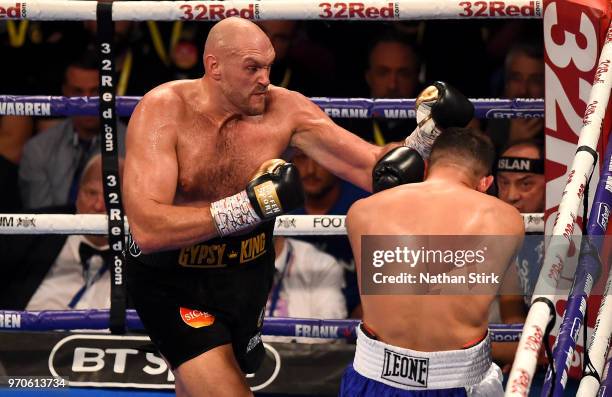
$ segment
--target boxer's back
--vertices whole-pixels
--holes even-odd
[[[449,184],[441,180],[402,186],[382,192],[359,202],[350,210],[347,223],[358,269],[361,276],[360,235],[439,236],[508,236],[508,241],[501,244],[502,237],[497,237],[495,259],[488,258],[487,269],[502,275],[508,265],[518,242],[516,236],[522,233],[522,219],[515,209],[497,199],[459,184]],[[364,323],[373,330],[382,341],[393,345],[424,351],[447,350],[460,348],[466,343],[483,337],[486,332],[489,306],[493,299],[494,295],[475,295],[459,284],[453,287],[451,294],[445,295],[445,291],[422,291],[399,295],[364,295],[362,286],[362,303],[364,311]],[[362,266],[372,266],[367,262]]]

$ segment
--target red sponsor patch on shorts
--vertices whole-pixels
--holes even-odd
[[[212,325],[214,323],[215,317],[208,313],[195,309],[191,309],[180,307],[179,309],[182,320],[188,325],[194,328],[199,328]]]

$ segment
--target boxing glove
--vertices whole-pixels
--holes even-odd
[[[279,159],[274,159],[264,162],[253,176],[246,189],[247,194],[252,205],[260,218],[265,219],[277,216],[288,211],[304,206],[304,194],[299,173],[296,167],[292,164]]]
[[[427,118],[431,118],[437,128],[442,129],[450,127],[465,127],[473,117],[474,113],[474,106],[463,94],[453,87],[445,82],[437,81],[423,91],[416,100],[417,116],[417,121],[421,126],[425,122]]]
[[[279,159],[272,159],[263,163],[254,174],[244,190],[237,194],[211,203],[210,211],[219,235],[226,236],[249,228],[263,221],[277,216],[300,207],[304,205],[304,194],[298,170],[294,165]]]
[[[453,127],[465,127],[473,117],[474,112],[474,108],[472,104],[463,94],[453,87],[446,83],[437,81],[423,90],[416,99],[416,110],[417,128],[405,140],[404,145],[414,149],[420,154],[423,159],[428,159],[434,141],[444,128]]]
[[[376,192],[406,183],[422,182],[424,176],[424,160],[428,159],[434,142],[444,128],[453,127],[465,127],[473,117],[474,108],[471,102],[460,92],[446,83],[437,81],[423,90],[416,99],[416,109],[417,127],[406,139],[403,147],[393,149],[379,160],[373,170],[373,191]]]
[[[373,191],[374,193],[400,185],[408,183],[423,182],[425,168],[423,159],[416,150],[404,146],[400,146],[391,150],[380,159],[375,166],[373,172]]]

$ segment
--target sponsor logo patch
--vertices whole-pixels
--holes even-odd
[[[408,386],[417,387],[427,387],[427,383],[429,362],[428,358],[409,356],[385,349],[384,354],[384,362],[381,377],[392,382]]]
[[[215,321],[215,317],[208,313],[195,309],[191,309],[180,307],[179,309],[182,320],[188,325],[194,328],[199,328],[212,325]]]
[[[608,229],[607,228],[610,212],[610,208],[608,204],[604,203],[599,203],[598,213],[597,220],[598,225],[604,230]]]

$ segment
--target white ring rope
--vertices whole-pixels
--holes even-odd
[[[442,0],[378,0],[344,1],[310,0],[265,0],[259,1],[229,0],[223,1],[118,1],[112,2],[113,20],[158,21],[190,20],[197,21],[213,21],[233,16],[256,20],[274,20],[283,19],[306,20],[370,20],[374,21],[397,20],[450,19],[542,18],[543,0],[484,1]],[[73,21],[78,20],[96,20],[96,1],[51,0],[16,1],[0,0],[0,7],[5,8],[7,19],[50,20]]]
[[[0,214],[0,234],[106,234],[108,230],[108,219],[106,215],[98,214],[77,215],[55,214]],[[276,218],[274,235],[286,236],[315,235],[346,235],[345,220],[345,215],[286,215]],[[526,231],[531,232],[543,232],[544,228],[543,214],[539,213],[523,214]],[[126,218],[126,229],[128,224]]]
[[[542,344],[542,335],[551,315],[548,305],[542,301],[534,302],[537,298],[544,298],[554,302],[559,279],[566,259],[579,209],[584,195],[584,190],[594,166],[592,155],[585,151],[578,151],[574,158],[568,180],[562,196],[552,233],[552,235],[561,237],[551,239],[547,249],[540,275],[534,291],[532,302],[524,327],[508,382],[505,396],[523,396],[524,390],[516,385],[522,385],[527,378],[530,383],[536,368],[539,348]],[[578,142],[577,147],[586,146],[596,151],[599,138],[612,87],[612,69],[608,66],[612,60],[612,26],[607,31],[606,40],[599,57],[598,72],[595,76]]]

